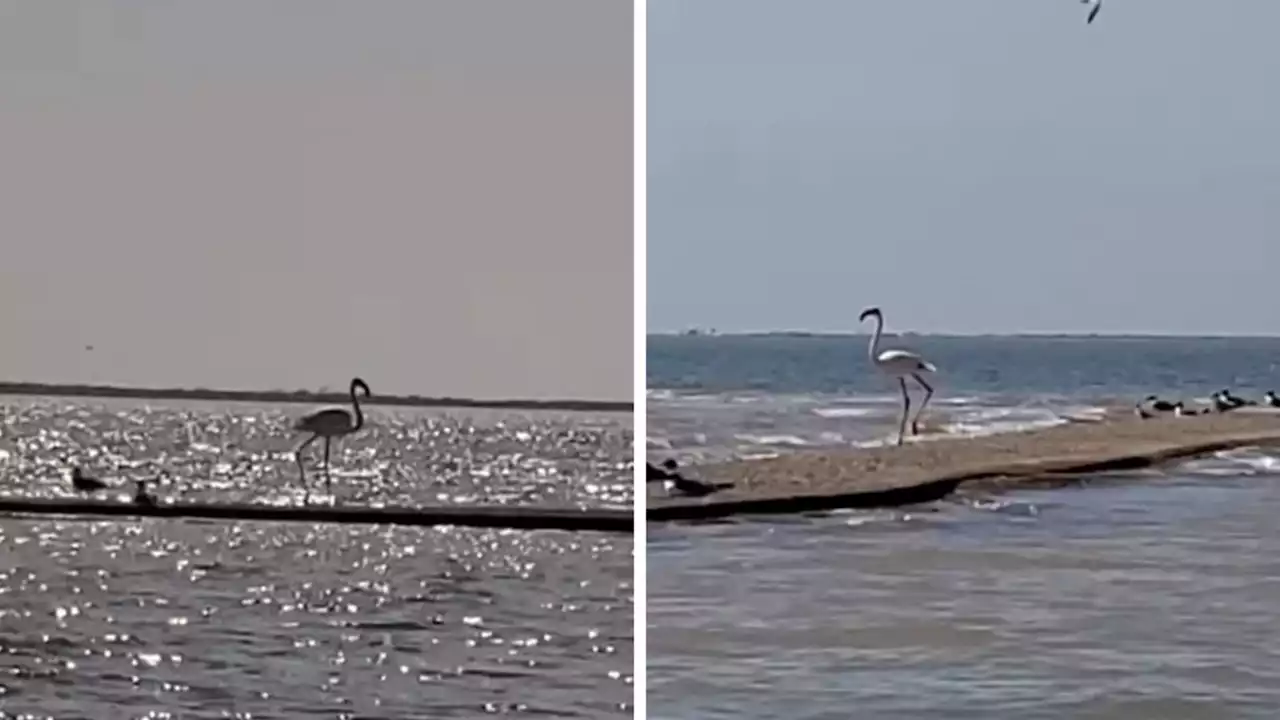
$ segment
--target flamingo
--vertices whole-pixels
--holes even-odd
[[[358,401],[357,390],[363,390],[365,397],[371,396],[370,387],[359,377],[351,379],[350,392],[353,413],[342,407],[334,407],[322,409],[299,419],[293,426],[294,430],[313,433],[295,449],[295,458],[299,468],[301,480],[306,490],[306,480],[302,462],[302,451],[318,438],[324,438],[324,458],[326,493],[330,493],[331,482],[329,466],[331,439],[355,433],[360,430],[364,423],[364,417]]]
[[[933,373],[937,371],[937,367],[922,358],[919,354],[899,349],[879,350],[879,345],[884,323],[882,312],[878,307],[872,307],[863,311],[859,317],[860,323],[873,316],[876,321],[876,326],[868,348],[868,356],[875,367],[888,376],[897,379],[902,393],[903,407],[897,445],[902,446],[910,407],[910,399],[906,384],[906,378],[911,376],[925,390],[925,394],[911,426],[913,435],[919,435],[918,421],[933,393],[933,388],[921,377],[921,373]]]
[[[1087,16],[1086,24],[1091,24],[1099,12],[1101,7],[1101,0],[1081,0],[1082,4],[1090,5],[1091,8]]]

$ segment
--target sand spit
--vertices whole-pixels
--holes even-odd
[[[774,458],[699,466],[690,473],[702,479],[735,483],[733,488],[702,500],[650,497],[647,503],[649,521],[710,519],[746,513],[788,513],[845,508],[887,507],[935,500],[957,490],[962,483],[981,481],[1003,485],[1037,481],[1052,476],[1131,470],[1237,447],[1280,442],[1280,413],[1246,411],[1186,417],[1168,416],[1146,420],[1115,414],[1098,422],[1077,422],[1034,431],[973,437],[946,438],[887,447],[798,452]]]

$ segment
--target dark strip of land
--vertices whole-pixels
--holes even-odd
[[[383,508],[328,506],[281,506],[250,504],[157,503],[154,507],[123,502],[80,500],[0,498],[0,515],[39,516],[192,518],[226,520],[273,521],[354,524],[380,524],[414,526],[436,526],[443,525],[540,530],[589,531],[628,533],[634,532],[634,514],[631,510],[514,507],[504,506],[452,506],[401,508]]]
[[[349,402],[349,393],[275,390],[262,391],[195,388],[146,388],[80,384],[56,384],[13,382],[0,382],[0,395],[15,395],[61,397],[89,397],[171,400],[233,401],[238,402],[339,404]],[[634,403],[629,401],[499,399],[495,400],[443,397],[375,395],[361,399],[362,404],[392,406],[469,408],[590,412],[634,412]]]
[[[734,487],[704,499],[649,498],[647,516],[650,521],[713,519],[751,513],[768,514],[806,512],[846,508],[888,507],[934,501],[956,491],[962,484],[982,481],[996,487],[1037,481],[1042,478],[1134,470],[1237,447],[1280,443],[1280,413],[1238,411],[1224,414],[1147,419],[1114,418],[1094,423],[1075,423],[1037,431],[968,438],[949,438],[897,447],[800,452],[763,460],[741,461],[696,467],[695,475],[705,480],[734,483]]]

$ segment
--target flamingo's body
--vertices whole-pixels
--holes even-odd
[[[73,487],[80,492],[91,493],[108,488],[108,484],[101,480],[93,477],[85,476],[80,467],[74,467],[71,476]]]
[[[1087,16],[1086,24],[1091,24],[1100,11],[1101,5],[1101,0],[1081,0],[1081,4],[1086,4],[1092,6]]]
[[[870,317],[875,317],[876,326],[868,348],[868,355],[873,365],[880,371],[888,376],[897,380],[902,393],[903,408],[898,437],[898,446],[903,444],[907,421],[910,413],[910,399],[906,384],[906,378],[911,377],[926,391],[915,417],[911,422],[912,435],[919,435],[919,419],[933,393],[933,389],[920,375],[924,373],[934,373],[938,368],[916,353],[899,349],[880,350],[879,346],[884,324],[882,312],[878,307],[873,307],[861,312],[860,323]]]
[[[306,481],[302,463],[302,451],[318,438],[324,438],[324,459],[326,494],[330,492],[331,482],[329,466],[331,439],[355,433],[363,427],[364,417],[358,401],[357,390],[363,390],[365,397],[372,395],[368,386],[361,378],[353,378],[350,385],[350,392],[352,403],[352,411],[339,407],[325,408],[299,419],[294,426],[294,430],[312,433],[309,437],[299,445],[295,452],[301,479],[305,487]]]

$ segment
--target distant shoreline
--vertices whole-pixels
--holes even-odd
[[[0,382],[0,396],[7,395],[175,400],[228,401],[266,403],[339,404],[349,402],[350,396],[348,392],[326,392],[273,390],[263,391],[196,388],[147,388],[81,384],[55,384],[20,382]],[[367,400],[362,399],[362,404],[403,407],[460,408],[594,412],[634,412],[634,403],[621,401],[500,399],[496,400],[408,395],[373,395]]]
[[[888,333],[894,336],[900,336],[951,339],[1048,339],[1081,340],[1103,339],[1114,340],[1149,340],[1158,339],[1181,340],[1264,340],[1280,338],[1276,335],[1185,335],[1150,333],[1056,333],[1052,332],[1034,333],[975,333],[969,334],[918,332],[907,330]],[[836,339],[865,338],[871,335],[866,332],[848,332],[792,331],[781,330],[775,331],[711,332],[648,332],[646,338],[676,338],[701,339],[726,338]]]

